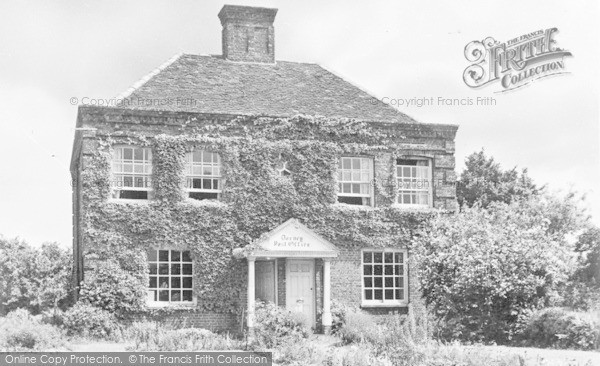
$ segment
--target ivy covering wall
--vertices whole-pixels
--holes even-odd
[[[431,215],[431,210],[408,210],[393,206],[396,191],[394,171],[395,158],[406,154],[432,156],[439,153],[439,147],[407,150],[406,143],[416,140],[404,136],[401,129],[384,129],[349,120],[301,117],[289,118],[243,117],[219,123],[201,123],[188,118],[189,123],[167,129],[157,125],[125,125],[87,122],[98,130],[84,138],[81,162],[81,218],[80,237],[86,271],[96,261],[113,261],[138,278],[142,287],[147,283],[146,249],[154,247],[191,250],[194,262],[194,293],[198,301],[197,311],[234,312],[246,306],[246,261],[232,257],[233,249],[243,247],[288,219],[296,218],[341,248],[384,247],[410,247],[413,232]],[[112,145],[128,144],[152,147],[154,199],[146,201],[127,203],[110,199]],[[336,175],[339,158],[343,155],[366,155],[375,159],[375,208],[351,206],[336,203]],[[184,190],[184,160],[186,152],[193,148],[219,152],[222,162],[223,189],[221,201],[196,201],[186,198]],[[292,175],[281,177],[275,167],[281,155]],[[433,144],[431,137],[426,143]]]

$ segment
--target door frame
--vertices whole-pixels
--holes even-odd
[[[290,304],[290,281],[288,280],[290,275],[290,262],[302,262],[309,263],[311,268],[310,272],[312,301],[312,308],[311,327],[316,328],[316,315],[317,311],[316,292],[316,262],[314,258],[286,258],[286,309],[287,309]]]

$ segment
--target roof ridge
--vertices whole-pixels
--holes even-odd
[[[145,84],[152,78],[157,75],[162,71],[179,59],[179,58],[185,54],[183,52],[179,52],[173,56],[168,60],[147,74],[137,81],[130,87],[125,91],[118,95],[115,99],[120,100],[127,98],[134,92],[140,88]]]

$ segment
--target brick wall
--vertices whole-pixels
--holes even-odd
[[[231,6],[225,5],[219,14],[223,26],[222,35],[222,44],[223,56],[230,61],[259,62],[275,63],[274,46],[274,30],[273,23],[277,9],[272,9],[237,6]]]
[[[349,305],[359,307],[361,306],[362,290],[361,252],[359,248],[354,249],[341,249],[338,258],[332,260],[331,267],[331,299]],[[409,283],[408,294],[410,303],[419,301],[421,297],[417,284],[416,270],[412,267],[412,263],[409,253],[408,269]],[[362,310],[372,314],[384,314],[407,313],[407,307],[403,307],[381,308],[366,307]]]
[[[241,314],[226,314],[207,312],[202,312],[190,310],[176,310],[172,312],[158,315],[147,315],[137,314],[129,316],[127,320],[131,322],[144,320],[149,321],[154,321],[176,328],[198,328],[207,329],[216,332],[228,332],[236,334],[241,332]]]

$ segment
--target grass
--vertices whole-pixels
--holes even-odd
[[[468,352],[481,352],[493,355],[513,354],[520,356],[525,361],[524,365],[543,366],[591,366],[600,365],[600,352],[590,351],[546,349],[523,347],[487,346],[462,346]]]
[[[586,351],[545,349],[497,346],[465,346],[457,344],[441,346],[435,349],[431,349],[429,353],[444,356],[451,356],[455,359],[470,359],[474,365],[536,366],[591,366],[600,365],[600,352]],[[70,344],[70,350],[78,352],[114,352],[125,351],[129,344],[125,343],[99,342],[85,341],[81,340]],[[319,335],[313,335],[308,341],[324,352],[319,353],[326,355],[335,350],[352,352],[357,347],[350,345],[342,345],[338,338]],[[322,360],[316,360],[312,365],[322,365]]]

